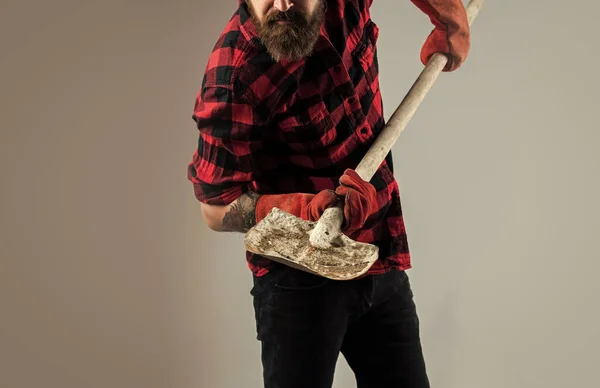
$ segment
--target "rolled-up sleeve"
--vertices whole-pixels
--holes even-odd
[[[260,121],[252,104],[240,96],[232,85],[204,85],[197,97],[192,118],[196,123],[199,131],[198,144],[188,168],[188,178],[193,184],[195,197],[201,202],[213,205],[228,205],[248,190],[253,179],[254,163],[254,157],[260,149],[263,130],[263,125]]]

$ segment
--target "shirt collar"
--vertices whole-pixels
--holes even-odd
[[[238,0],[239,6],[238,12],[240,21],[240,30],[248,42],[260,47],[262,44],[258,36],[257,30],[253,20],[252,19],[245,0]]]

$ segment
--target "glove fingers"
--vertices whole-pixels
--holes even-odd
[[[372,184],[362,179],[355,170],[347,169],[339,179],[340,185],[336,189],[335,193],[345,200],[344,211],[345,221],[343,227],[344,231],[349,233],[358,230],[364,226],[364,224],[376,205],[376,190]]]
[[[321,216],[324,211],[328,208],[336,204],[339,200],[339,198],[333,190],[323,190],[316,194],[307,209],[306,219],[310,221],[317,221]]]
[[[374,187],[371,183],[365,181],[353,170],[347,169],[339,181],[341,185],[336,188],[336,194],[341,196],[346,197],[349,191],[353,190],[357,191],[360,195],[370,201],[376,197],[376,191]]]
[[[358,189],[361,185],[362,182],[365,182],[360,177],[356,171],[351,169],[346,169],[343,175],[340,177],[339,182],[342,185],[344,185]]]
[[[369,216],[371,214],[370,203],[369,199],[363,196],[358,192],[354,190],[350,190],[346,196],[345,199],[344,213],[346,218],[345,228],[347,232],[352,232],[361,229]]]

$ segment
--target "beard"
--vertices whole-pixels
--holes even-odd
[[[325,12],[325,0],[320,0],[316,6],[314,12],[310,15],[293,7],[286,12],[274,11],[265,16],[262,22],[258,19],[250,1],[246,1],[252,20],[256,26],[259,37],[268,52],[275,61],[285,60],[296,61],[305,58],[311,54],[318,39]],[[280,24],[279,21],[288,21],[288,23]]]

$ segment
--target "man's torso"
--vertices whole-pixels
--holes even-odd
[[[311,56],[300,62],[273,62],[260,43],[245,4],[241,4],[223,32],[209,61],[204,83],[230,83],[254,105],[254,113],[264,125],[261,134],[262,147],[254,156],[253,179],[249,189],[261,193],[317,192],[324,189],[335,189],[344,170],[356,167],[385,125],[380,87],[376,46],[379,30],[371,18],[367,4],[360,0],[347,1],[336,0],[327,2],[328,6],[320,37]],[[398,188],[393,173],[391,152],[370,181],[377,191],[377,212],[368,219],[363,229],[349,237],[357,241],[377,244],[380,250],[380,258],[370,270],[370,274],[393,269],[408,269],[411,265]],[[258,277],[266,273],[273,261],[248,252],[247,257],[250,268]]]

